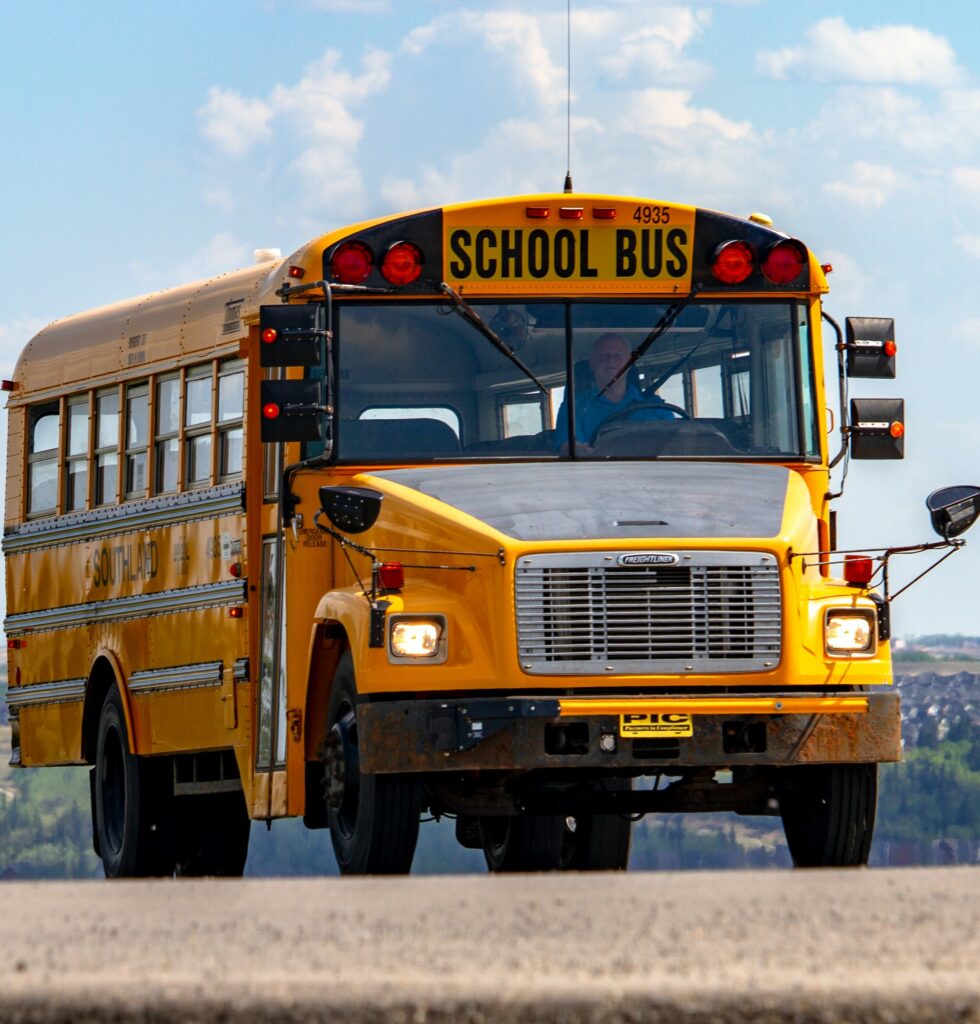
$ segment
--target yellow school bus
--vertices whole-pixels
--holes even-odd
[[[894,377],[894,323],[884,318],[848,319],[845,331],[821,311],[829,267],[759,214],[746,219],[651,199],[558,193],[454,205],[374,220],[327,233],[286,258],[64,318],[28,342],[8,388],[9,441],[4,541],[13,765],[91,765],[93,837],[108,876],[241,874],[252,820],[302,815],[309,828],[327,828],[342,873],[407,872],[423,813],[454,816],[460,844],[483,850],[490,870],[624,869],[633,817],[644,812],[721,810],[780,815],[796,865],[864,864],[874,825],[877,763],[900,758],[899,706],[890,686],[886,555],[841,553],[835,537],[831,469],[844,458],[901,458],[904,410],[896,398],[842,401],[829,435],[823,346],[836,350],[841,376]],[[937,493],[930,506],[946,545],[977,516],[977,492],[957,487]]]

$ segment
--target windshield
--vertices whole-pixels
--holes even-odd
[[[448,304],[352,303],[336,307],[334,456],[344,461],[379,462],[487,458],[805,458],[819,455],[806,305],[792,301],[687,303],[679,312],[667,302],[470,303],[474,311],[543,386],[543,390],[475,325],[456,315]],[[641,354],[624,370],[638,348]]]

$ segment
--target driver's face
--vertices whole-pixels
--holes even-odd
[[[594,347],[590,360],[590,365],[592,369],[596,384],[600,389],[606,386],[622,368],[629,359],[630,351],[629,346],[625,339],[617,335],[606,335],[599,338]]]

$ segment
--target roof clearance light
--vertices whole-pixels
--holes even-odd
[[[900,438],[904,436],[905,430],[904,424],[899,421],[894,421],[890,424],[889,431],[890,435],[894,438]]]
[[[526,208],[526,217],[534,219],[546,219],[550,217],[550,208],[543,207],[530,206]]]
[[[272,402],[268,402],[263,406],[262,413],[265,419],[275,419],[279,417],[281,410],[279,404]]]
[[[722,283],[733,285],[743,283],[753,271],[755,264],[755,256],[753,248],[746,242],[734,240],[722,243],[716,248],[711,258],[711,267],[714,277]]]
[[[413,243],[404,241],[395,243],[388,248],[384,255],[381,266],[381,275],[391,284],[397,286],[406,286],[417,280],[421,274],[424,263],[424,257],[420,248]]]
[[[615,208],[593,208],[592,214],[595,219],[611,220],[616,219],[618,210]]]
[[[354,241],[341,244],[333,253],[330,259],[330,270],[331,276],[341,283],[350,284],[359,284],[366,280],[373,268],[374,258],[370,249],[363,243]]]
[[[807,263],[807,252],[802,243],[792,239],[787,239],[776,243],[768,250],[762,263],[762,269],[765,276],[769,281],[775,284],[788,284],[794,281],[799,277]]]
[[[302,279],[305,275],[305,270],[302,266],[291,265],[288,270],[288,277],[296,279]]]
[[[379,565],[378,569],[379,581],[382,588],[386,590],[400,590],[404,585],[404,570],[403,565],[399,562],[386,562]]]
[[[582,220],[584,216],[584,208],[578,207],[560,207],[559,214],[562,219]]]
[[[844,578],[850,584],[867,585],[874,574],[874,564],[872,558],[865,556],[847,554],[844,561]]]

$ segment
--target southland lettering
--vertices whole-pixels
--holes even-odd
[[[157,575],[159,567],[159,555],[157,542],[151,541],[101,547],[93,554],[93,586],[100,587],[121,583],[152,579]]]

